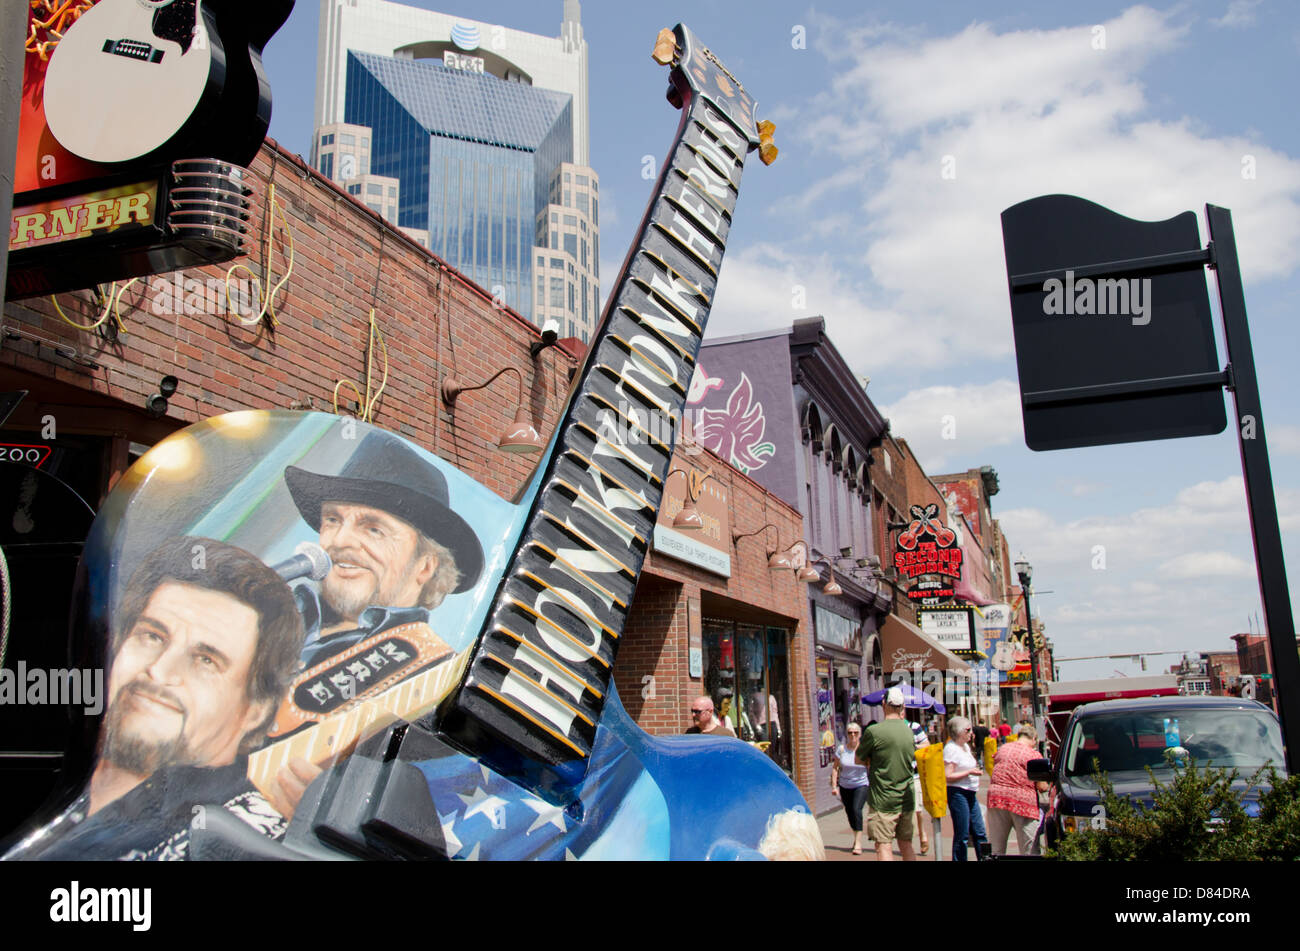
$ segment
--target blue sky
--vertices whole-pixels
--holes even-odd
[[[930,473],[994,465],[1002,482],[993,507],[1014,547],[1034,562],[1040,612],[1061,657],[1163,650],[1228,649],[1260,606],[1235,430],[1219,436],[1037,454],[1024,446],[998,214],[1019,200],[1054,192],[1076,193],[1133,217],[1155,221],[1192,209],[1202,221],[1207,201],[1233,210],[1290,578],[1300,573],[1300,393],[1291,385],[1300,351],[1300,127],[1293,100],[1300,83],[1300,9],[1282,0],[1187,0],[1177,4],[932,2],[921,5],[697,0],[683,7],[687,23],[758,99],[760,117],[775,120],[781,157],[771,168],[749,162],[709,330],[710,337],[789,325],[795,318],[823,314],[834,341]],[[590,52],[591,161],[602,179],[602,275],[606,293],[650,194],[641,158],[664,156],[677,118],[663,97],[668,72],[648,57],[656,31],[677,21],[668,5],[588,1],[582,15]],[[303,0],[266,52],[276,103],[270,134],[294,151],[309,152],[319,4]],[[559,35],[562,0],[415,1],[411,4],[545,35]],[[1067,679],[1141,673],[1129,660],[1064,664]],[[944,416],[955,417],[956,439],[942,439]],[[794,309],[798,286],[806,290],[806,308]],[[1152,671],[1177,658],[1153,658]]]

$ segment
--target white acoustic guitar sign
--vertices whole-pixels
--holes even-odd
[[[72,25],[53,52],[45,80],[44,103],[47,124],[55,139],[71,153],[93,162],[110,163],[128,161],[146,155],[168,142],[182,130],[206,95],[213,80],[214,40],[206,26],[202,0],[101,0]],[[216,40],[218,69],[225,65]]]

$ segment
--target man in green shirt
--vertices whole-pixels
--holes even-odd
[[[916,860],[912,842],[912,815],[915,809],[914,800],[913,766],[915,745],[912,731],[904,716],[904,696],[899,688],[891,687],[884,698],[885,719],[866,728],[856,754],[858,761],[870,767],[868,832],[876,847],[877,861],[893,860],[893,842],[897,840],[903,859],[909,861]]]

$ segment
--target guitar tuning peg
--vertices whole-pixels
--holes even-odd
[[[661,65],[670,65],[676,57],[678,52],[675,35],[671,29],[665,28],[658,33],[652,53],[652,58]]]
[[[760,159],[766,165],[771,165],[777,158],[779,151],[774,144],[775,124],[769,120],[764,120],[758,124],[757,129],[759,133],[760,145]]]

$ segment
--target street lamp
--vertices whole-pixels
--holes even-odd
[[[1014,567],[1020,582],[1025,601],[1031,669],[1033,715],[1040,753],[1044,750],[1044,729],[1040,704],[1038,665],[1030,601],[1030,591],[1032,579],[1032,567],[1023,554],[1015,563]]]

